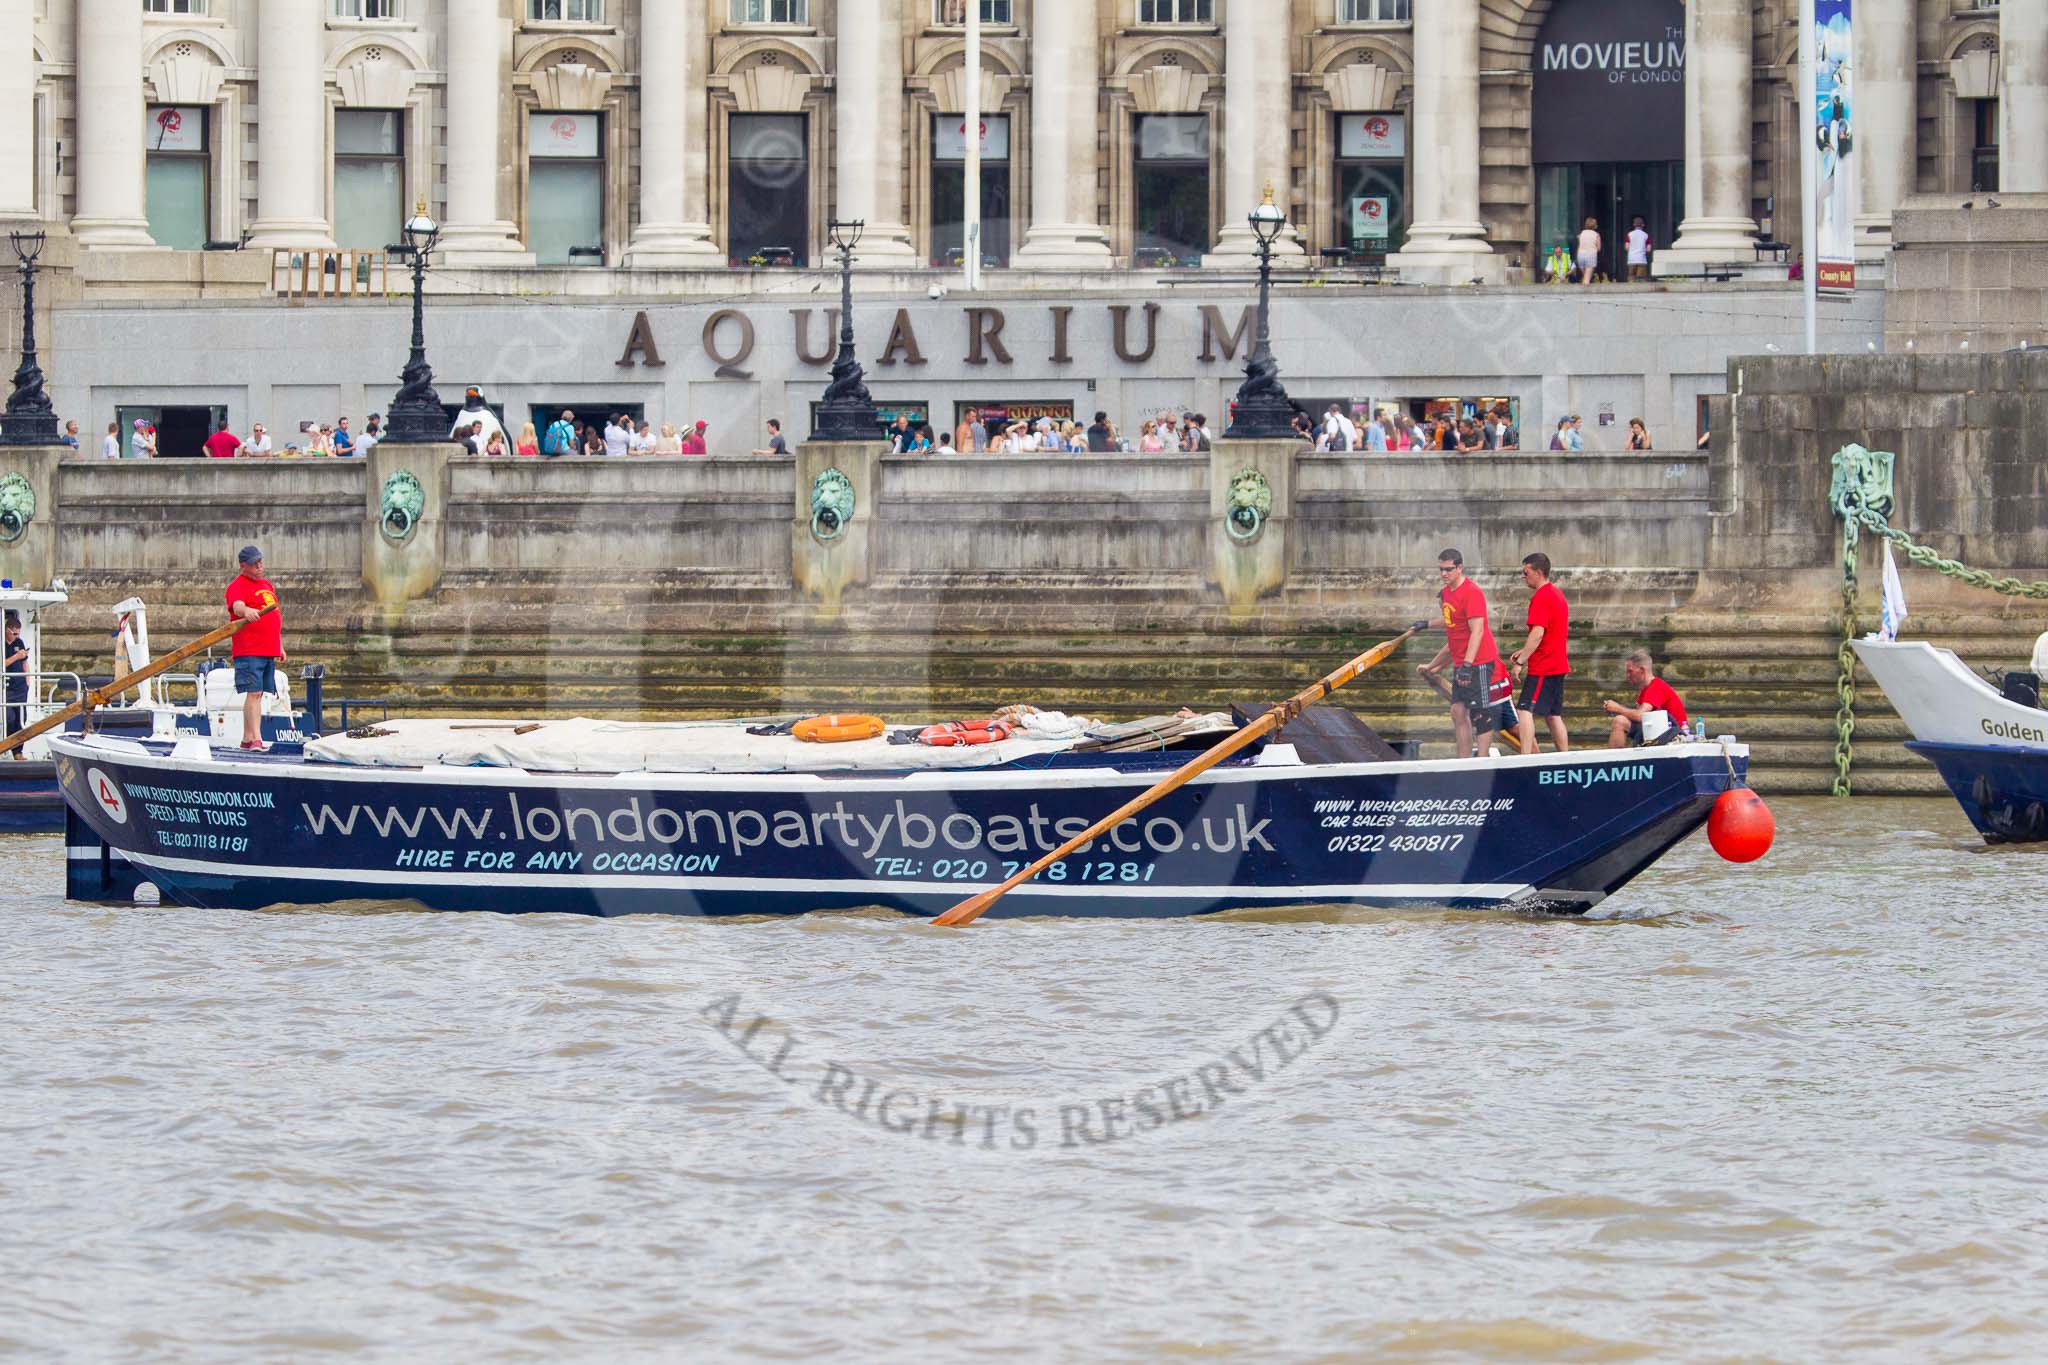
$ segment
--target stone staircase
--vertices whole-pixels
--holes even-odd
[[[1268,622],[1116,630],[1005,619],[932,631],[915,623],[912,611],[859,630],[811,627],[774,602],[657,594],[624,603],[594,586],[589,599],[534,600],[509,593],[414,605],[390,624],[364,612],[359,600],[325,599],[281,585],[294,607],[287,638],[293,665],[326,664],[326,699],[383,698],[394,716],[582,714],[641,719],[862,710],[899,720],[970,717],[1004,702],[1023,701],[1108,718],[1128,718],[1185,704],[1200,709],[1282,699],[1400,626],[1380,622],[1345,630],[1288,630]],[[1823,622],[1672,619],[1650,634],[1602,634],[1595,620],[1573,638],[1572,735],[1581,746],[1605,743],[1601,698],[1621,695],[1622,655],[1643,643],[1712,734],[1733,733],[1752,745],[1752,780],[1761,791],[1781,795],[1826,793],[1834,780],[1836,639]],[[1344,689],[1341,700],[1389,738],[1419,738],[1427,755],[1448,753],[1449,731],[1442,704],[1412,671],[1427,655],[1420,644]],[[1855,781],[1858,793],[1932,795],[1943,790],[1932,768],[1903,749],[1904,729],[1880,691],[1864,677],[1859,683]],[[45,629],[51,665],[105,674],[110,664],[105,612],[119,594],[86,584]],[[160,652],[218,623],[213,587],[158,585],[149,599],[154,642]],[[2022,665],[2032,647],[2033,625],[1979,622],[1966,634],[1930,632],[1975,665]]]

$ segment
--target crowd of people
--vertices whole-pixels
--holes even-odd
[[[1134,433],[1098,410],[1086,426],[1070,418],[1016,419],[968,407],[951,430],[900,414],[882,434],[895,454],[1047,453],[1140,454],[1202,453],[1213,449],[1217,434],[1205,413],[1164,409],[1142,418]],[[639,420],[626,411],[584,415],[567,408],[543,428],[529,421],[513,436],[473,387],[448,436],[469,454],[492,457],[699,455],[709,454],[713,428],[702,418],[682,428]],[[1505,402],[1473,416],[1414,416],[1386,406],[1368,416],[1332,402],[1318,418],[1297,409],[1292,424],[1296,437],[1319,452],[1368,453],[1424,451],[1454,453],[1511,453],[1524,449],[1511,409]],[[281,442],[259,421],[240,437],[223,420],[202,445],[206,457],[362,456],[387,436],[382,414],[372,413],[358,432],[344,416],[331,423],[301,422],[296,436]],[[124,435],[118,423],[109,423],[100,453],[108,459],[159,457],[156,427],[141,418]],[[1582,416],[1561,417],[1547,444],[1549,451],[1575,453],[1586,450]],[[769,419],[753,455],[788,455],[791,448],[780,419]],[[1637,453],[1655,448],[1642,418],[1630,418],[1626,448]],[[79,449],[78,422],[67,422],[61,443]]]
[[[1552,578],[1553,564],[1544,552],[1528,553],[1520,563],[1521,579],[1532,592],[1524,615],[1528,633],[1522,645],[1503,658],[1496,642],[1483,589],[1466,574],[1462,551],[1447,547],[1438,555],[1439,601],[1446,642],[1418,672],[1447,696],[1458,757],[1486,757],[1493,731],[1513,736],[1511,743],[1525,755],[1537,752],[1536,720],[1542,717],[1556,752],[1567,752],[1571,744],[1564,719],[1569,662],[1570,604]],[[1634,702],[1606,698],[1601,705],[1609,721],[1608,747],[1620,748],[1686,737],[1689,718],[1680,695],[1655,672],[1653,656],[1644,648],[1628,653],[1623,668]],[[1514,677],[1524,679],[1518,703],[1514,695]],[[1442,682],[1446,667],[1452,672],[1447,688]]]

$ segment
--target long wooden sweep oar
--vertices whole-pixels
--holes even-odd
[[[1225,759],[1294,719],[1303,709],[1318,702],[1389,656],[1427,624],[1419,622],[1398,636],[1366,651],[1296,696],[1236,732],[1054,850],[1020,870],[1000,885],[971,897],[934,919],[936,925],[949,927],[969,924],[983,914],[996,900],[1124,820],[1166,796]]]
[[[231,637],[253,620],[262,618],[278,610],[276,605],[262,609],[256,617],[233,621],[116,680],[105,688],[87,690],[79,701],[61,711],[54,713],[0,741],[0,757],[42,734],[61,726],[70,719],[95,707],[107,705],[122,693]]]

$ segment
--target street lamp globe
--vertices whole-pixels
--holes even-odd
[[[1249,215],[1249,223],[1258,241],[1264,246],[1270,246],[1276,239],[1286,220],[1284,212],[1275,204],[1273,187],[1270,182],[1265,187],[1263,200]]]
[[[440,227],[428,212],[425,200],[421,199],[417,204],[415,215],[403,225],[402,231],[407,247],[416,253],[430,252],[437,243]]]

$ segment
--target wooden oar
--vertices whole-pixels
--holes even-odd
[[[114,701],[123,693],[231,637],[253,620],[272,614],[279,609],[274,605],[261,610],[257,617],[233,621],[116,680],[105,688],[87,690],[78,702],[0,740],[0,755],[5,755],[39,735],[61,726],[71,718]]]
[[[949,927],[969,924],[983,914],[996,900],[1129,817],[1165,797],[1225,759],[1294,719],[1303,709],[1318,702],[1385,659],[1427,624],[1421,623],[1363,653],[1301,693],[1236,732],[1054,850],[1017,872],[1002,884],[967,899],[936,918],[934,924]]]
[[[1425,674],[1424,676],[1435,691],[1447,702],[1452,700],[1452,688],[1439,674]],[[1496,733],[1510,745],[1518,753],[1523,752],[1518,734],[1510,731],[1496,729]]]

